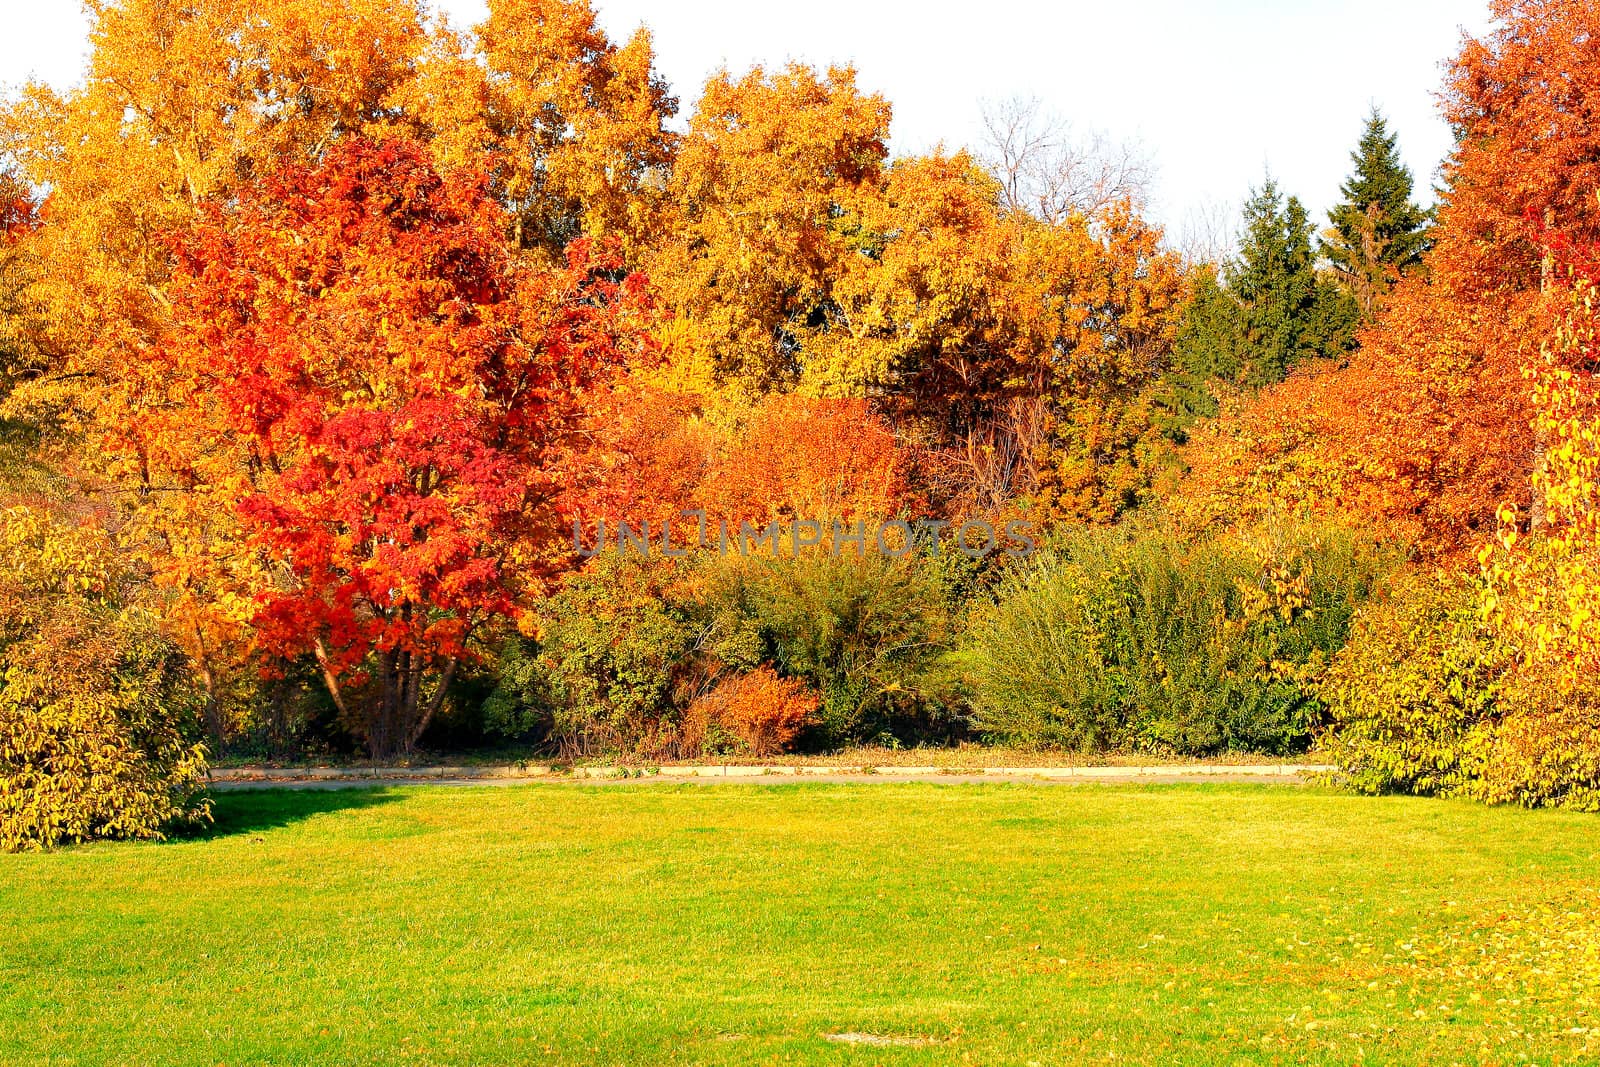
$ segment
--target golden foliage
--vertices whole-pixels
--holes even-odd
[[[177,650],[160,639],[149,615],[123,604],[125,580],[104,531],[74,525],[35,507],[7,507],[0,520],[0,851],[103,838],[159,837],[171,822],[206,817],[210,808],[197,798],[206,773],[205,751],[190,738],[197,702]]]

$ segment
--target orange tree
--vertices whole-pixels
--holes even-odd
[[[356,721],[377,757],[409,750],[426,727],[474,633],[493,617],[510,615],[549,569],[567,487],[560,477],[582,392],[641,346],[630,318],[643,310],[642,279],[621,273],[612,250],[577,241],[560,267],[535,267],[504,241],[506,219],[474,171],[441,175],[415,142],[348,140],[315,166],[290,168],[206,209],[198,223],[177,237],[169,325],[155,343],[128,349],[132,419],[112,441],[147,496],[191,493],[230,513],[253,555],[236,574],[255,600],[258,639],[269,653],[315,653],[335,702]]]
[[[1000,185],[963,153],[897,161],[874,197],[859,197],[858,250],[829,289],[830,323],[802,346],[803,389],[833,395],[870,395],[906,429],[924,437],[937,451],[933,463],[970,485],[957,493],[974,501],[1036,490],[1050,511],[1075,519],[1110,519],[1120,512],[1149,481],[1137,458],[1150,421],[1141,394],[1165,370],[1185,285],[1178,258],[1161,248],[1161,234],[1124,201],[1109,204],[1091,217],[1077,212],[1052,222],[1002,210]],[[992,480],[992,492],[971,490]]]

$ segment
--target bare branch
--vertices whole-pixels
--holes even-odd
[[[1190,266],[1209,264],[1219,268],[1233,255],[1237,245],[1239,222],[1237,209],[1232,205],[1213,199],[1194,204],[1186,214],[1180,228],[1177,249]]]
[[[1037,99],[1015,98],[983,105],[984,160],[1001,183],[1007,207],[1057,224],[1075,213],[1094,218],[1116,202],[1127,200],[1139,207],[1146,205],[1154,175],[1150,158],[1137,144],[1115,141],[1101,130],[1079,135],[1068,121],[1044,110]]]

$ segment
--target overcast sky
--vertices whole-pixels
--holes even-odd
[[[1374,102],[1389,115],[1420,186],[1428,187],[1450,138],[1434,104],[1444,62],[1456,49],[1463,28],[1479,34],[1487,27],[1487,0],[1063,0],[1029,3],[1018,0],[817,0],[779,5],[737,0],[595,0],[603,23],[618,38],[647,23],[655,35],[658,63],[687,110],[711,70],[796,61],[854,63],[864,88],[884,93],[894,105],[894,148],[897,154],[977,142],[981,100],[1030,95],[1078,125],[1142,144],[1158,166],[1155,212],[1176,232],[1213,205],[1234,206],[1268,169],[1319,214],[1334,201],[1367,108]],[[36,76],[64,88],[79,78],[88,27],[75,0],[0,0],[6,32],[0,39],[0,83],[11,86]],[[486,0],[435,0],[459,26],[481,20]]]

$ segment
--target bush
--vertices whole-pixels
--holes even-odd
[[[1390,563],[1390,555],[1339,528],[1278,523],[1186,543],[1161,528],[1158,517],[1116,529],[1079,531],[1040,562],[1004,583],[994,601],[977,609],[959,661],[972,694],[977,727],[990,739],[1014,745],[1096,749],[1125,747],[1192,755],[1237,750],[1282,753],[1304,750],[1322,708],[1310,683],[1325,662],[1344,642],[1352,614]]]
[[[1600,700],[1594,683],[1576,688],[1546,670],[1517,646],[1517,635],[1501,632],[1481,611],[1485,589],[1462,578],[1409,576],[1360,612],[1349,643],[1335,660],[1319,688],[1331,715],[1321,745],[1347,784],[1361,792],[1462,796],[1493,803],[1600,811]]]
[[[936,667],[949,646],[953,626],[943,588],[928,559],[916,553],[901,559],[846,551],[837,556],[721,561],[714,595],[720,600],[723,618],[744,620],[723,629],[731,635],[742,633],[741,643],[724,651],[724,659],[739,669],[752,670],[758,662],[770,662],[784,675],[802,678],[820,695],[822,704],[805,740],[813,747],[831,747],[849,743],[918,741],[959,729],[952,701],[940,685]]]
[[[510,741],[548,738],[553,733],[555,700],[550,683],[550,673],[540,656],[539,643],[518,636],[510,639],[485,667],[493,680],[492,688],[480,707],[484,733],[489,737]]]
[[[603,554],[568,579],[562,590],[546,601],[542,609],[539,658],[545,678],[506,677],[500,691],[509,698],[512,686],[530,695],[547,686],[552,707],[552,737],[564,754],[620,753],[650,758],[670,755],[676,744],[677,710],[691,700],[704,667],[698,649],[707,633],[706,609],[694,592],[687,564]]]
[[[509,647],[500,657],[497,686],[484,707],[485,721],[514,734],[548,721],[553,741],[567,754],[609,753],[649,759],[697,755],[706,744],[723,751],[771,744],[740,726],[722,735],[721,700],[747,700],[737,683],[755,695],[792,678],[820,701],[818,707],[793,721],[803,742],[816,748],[858,741],[919,740],[958,729],[955,702],[940,686],[938,668],[952,626],[942,572],[919,556],[897,559],[850,553],[792,558],[703,557],[687,561],[599,555],[543,605],[537,647]]]
[[[786,750],[800,730],[811,722],[821,702],[801,680],[780,678],[770,667],[762,666],[752,673],[730,677],[706,695],[694,701],[685,712],[680,732],[679,755],[687,758],[703,754],[728,753],[759,757],[776,755]]]
[[[1507,703],[1515,709],[1504,717],[1480,746],[1469,746],[1469,752],[1480,751],[1483,758],[1467,794],[1491,803],[1512,803],[1527,807],[1558,807],[1590,812],[1600,811],[1600,707],[1592,693],[1568,694],[1541,701],[1523,695],[1524,685],[1519,680],[1509,688]]]
[[[202,794],[206,772],[204,749],[197,742],[201,700],[180,651],[159,636],[153,618],[122,604],[124,591],[107,538],[100,531],[71,527],[27,508],[7,510],[0,545],[0,851],[105,838],[158,838],[170,823],[207,818],[210,809]]]
[[[1358,615],[1350,640],[1334,661],[1318,689],[1329,710],[1329,725],[1321,746],[1349,785],[1364,793],[1399,792],[1448,795],[1471,790],[1493,736],[1510,661],[1491,630],[1479,619],[1477,586],[1463,579],[1411,575],[1400,579],[1386,595],[1372,600]]]

